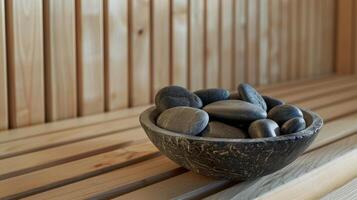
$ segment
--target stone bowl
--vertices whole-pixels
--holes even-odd
[[[240,180],[247,180],[266,175],[274,172],[284,167],[295,160],[300,155],[301,155],[314,140],[323,124],[322,118],[315,113],[307,110],[302,110],[307,126],[305,130],[292,134],[275,137],[251,139],[240,139],[212,138],[186,135],[166,130],[159,127],[155,124],[156,119],[159,113],[155,106],[144,111],[140,116],[140,121],[141,125],[152,142],[162,153],[178,164],[198,174],[219,179]]]

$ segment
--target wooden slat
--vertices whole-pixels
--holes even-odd
[[[0,3],[0,120],[0,130],[4,130],[8,128],[9,124],[8,113],[8,102],[7,97],[8,99],[7,90],[7,72],[6,51],[6,47],[5,20],[5,4],[4,0],[1,0]]]
[[[291,4],[289,12],[290,18],[290,32],[291,36],[290,39],[291,43],[290,54],[290,61],[289,66],[290,66],[289,70],[289,75],[290,79],[294,80],[298,77],[299,73],[299,67],[298,69],[299,63],[299,56],[298,54],[300,53],[298,48],[299,30],[299,19],[301,18],[299,15],[298,8],[300,0],[290,0],[290,4]]]
[[[270,81],[274,83],[279,81],[280,79],[281,67],[281,48],[280,50],[281,43],[281,39],[280,41],[281,35],[281,1],[277,0],[273,1],[271,1],[269,5],[269,13],[270,19],[269,17],[270,23],[269,21],[270,27],[269,25],[270,47],[269,45],[270,52],[269,63],[270,61],[269,67],[270,65]]]
[[[205,48],[204,39],[204,31],[205,27],[204,22],[205,18],[204,17],[205,1],[189,1],[190,7],[190,21],[189,36],[190,44],[189,42],[190,48],[190,60],[189,58],[190,66],[190,83],[189,85],[191,90],[195,90],[204,88],[204,75],[205,77],[204,68],[204,46]]]
[[[104,51],[103,22],[104,24],[103,15],[103,0],[78,0],[76,5],[77,13],[77,44],[78,52],[77,56],[78,74],[78,102],[79,114],[80,116],[103,112],[105,107],[104,96]]]
[[[173,78],[172,82],[174,85],[178,85],[186,87],[188,83],[187,77],[188,73],[188,56],[187,52],[188,46],[188,12],[189,14],[188,7],[188,0],[173,0],[172,3],[172,44],[172,68],[173,66],[172,74],[172,78]]]
[[[268,192],[260,197],[258,198],[267,200],[282,199],[288,198],[291,199],[319,199],[325,194],[346,183],[352,179],[357,176],[357,170],[354,168],[357,164],[357,149],[339,157],[333,160],[328,163],[285,184]],[[330,178],[333,173],[337,174],[333,177],[335,178]],[[340,173],[335,173],[337,171]],[[290,194],[294,194],[293,196]]]
[[[247,80],[245,75],[247,72],[246,68],[247,62],[247,26],[247,1],[245,0],[235,0],[234,3],[234,59],[234,75],[235,77],[234,82],[234,86],[237,87],[239,83],[245,82]]]
[[[45,118],[44,93],[44,66],[43,43],[43,17],[42,13],[43,7],[41,0],[9,0],[6,2],[7,18],[7,32],[8,52],[9,96],[9,102],[10,124],[12,128],[35,124],[44,122]]]
[[[316,50],[314,50],[315,45],[314,40],[315,30],[315,26],[317,26],[318,25],[314,23],[315,17],[314,8],[316,4],[316,0],[312,0],[307,1],[307,8],[306,6],[307,13],[307,25],[306,23],[307,29],[307,49],[305,50],[307,54],[307,74],[309,77],[313,77],[314,60],[316,59],[315,54]]]
[[[354,3],[353,12],[354,13],[353,20],[354,18],[353,23],[354,21],[353,28],[353,42],[354,40],[353,47],[354,47],[353,50],[354,53],[353,58],[354,58],[353,62],[354,66],[354,71],[353,69],[354,74],[357,74],[357,19],[356,21],[357,17],[357,4],[354,0],[353,5]]]
[[[345,185],[330,193],[321,198],[323,200],[342,200],[357,199],[357,177]]]
[[[55,133],[61,131],[62,131],[98,124],[109,121],[131,117],[136,116],[149,107],[147,106],[143,106],[141,107],[137,107],[128,109],[124,109],[119,111],[102,114],[73,119],[66,120],[38,125],[28,127],[9,130],[4,131],[0,132],[1,137],[0,138],[0,144],[18,140],[25,139],[37,136]]]
[[[290,68],[289,64],[290,62],[290,56],[289,52],[293,51],[290,47],[291,39],[289,38],[291,29],[291,21],[289,13],[290,4],[293,2],[290,0],[281,0],[281,41],[280,46],[281,58],[280,56],[281,62],[281,66],[280,79],[281,81],[285,81],[289,79],[289,73],[288,75]]]
[[[219,63],[220,69],[220,87],[232,90],[234,90],[236,86],[233,83],[233,60],[234,59],[233,54],[233,27],[234,29],[233,22],[233,0],[227,0],[225,1],[219,1],[220,5],[220,43],[220,65]]]
[[[330,73],[335,72],[334,69],[336,62],[335,63],[336,58],[335,53],[336,55],[336,37],[337,33],[336,30],[337,26],[336,21],[336,17],[337,13],[336,9],[337,3],[335,0],[329,0],[328,3],[328,16],[329,16],[331,20],[327,20],[329,21],[329,28],[327,29],[328,37],[327,41],[329,41],[327,51],[328,49],[327,56],[323,58],[327,59],[328,72]]]
[[[104,15],[104,48],[105,76],[105,110],[110,111],[125,108],[129,106],[129,79],[128,66],[129,62],[128,41],[129,37],[128,22],[128,2],[125,0],[104,0],[104,7],[105,10]]]
[[[54,0],[44,0],[44,8],[45,45],[45,56],[46,72],[45,76],[46,86],[46,119],[49,121],[55,121],[69,118],[77,117],[77,94],[76,59],[76,38],[75,17],[75,1],[73,0],[58,1]]]
[[[259,63],[258,58],[258,54],[257,50],[258,42],[257,40],[258,36],[257,27],[258,29],[258,9],[259,1],[257,0],[248,0],[250,1],[246,1],[247,11],[247,58],[246,71],[245,75],[247,79],[247,82],[251,84],[257,84],[258,64]]]
[[[206,28],[206,34],[205,59],[206,73],[206,77],[205,86],[209,88],[214,88],[219,86],[219,72],[220,68],[219,63],[219,44],[220,46],[219,39],[219,0],[206,0],[206,22],[205,20]]]
[[[270,54],[270,35],[269,28],[270,24],[269,5],[269,1],[260,1],[259,16],[260,16],[259,23],[259,55],[260,59],[259,66],[259,75],[260,83],[263,84],[268,84],[269,82],[269,72],[270,64],[269,60]]]
[[[150,0],[135,0],[129,1],[130,7],[130,17],[131,19],[129,23],[131,27],[130,30],[130,50],[131,48],[130,57],[131,68],[130,71],[130,105],[132,106],[145,105],[149,103],[151,99],[150,60],[150,34],[151,30],[150,25]],[[140,15],[136,14],[140,12]]]
[[[300,1],[299,2],[299,10],[300,24],[301,24],[299,32],[299,53],[300,57],[299,68],[299,78],[308,77],[307,75],[308,70],[307,69],[308,58],[307,60],[307,49],[308,45],[307,41],[308,25],[307,11],[308,1],[310,0],[302,0]]]
[[[164,0],[152,0],[152,37],[151,35],[152,42],[152,59],[153,74],[152,72],[153,78],[153,94],[155,94],[162,88],[170,84],[170,1]]]
[[[336,46],[336,72],[339,74],[350,74],[352,71],[352,37],[352,30],[353,8],[353,0],[338,0],[337,3],[337,18],[336,22],[337,27]]]

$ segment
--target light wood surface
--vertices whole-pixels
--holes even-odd
[[[69,0],[60,1],[52,0],[44,0],[44,7],[45,47],[45,56],[46,72],[45,76],[46,102],[46,117],[47,121],[54,121],[69,118],[77,117],[77,98],[76,51],[76,35],[75,12],[75,0]]]
[[[6,51],[6,43],[5,22],[5,0],[1,0],[0,3],[0,120],[0,130],[2,130],[7,129],[9,125],[8,118],[8,98],[7,91],[8,93],[7,80],[7,72]]]
[[[246,75],[246,81],[252,84],[256,84],[258,83],[257,79],[258,73],[257,67],[258,63],[259,63],[257,50],[258,42],[257,37],[258,39],[258,17],[257,13],[259,13],[258,10],[258,5],[259,1],[257,0],[248,0],[250,1],[246,1],[247,11],[247,32],[248,32],[246,37],[245,40],[247,40],[247,59],[245,77]]]
[[[270,37],[269,26],[271,25],[270,21],[269,2],[267,1],[260,1],[259,12],[259,39],[260,37],[259,44],[259,58],[260,56],[259,65],[259,75],[260,83],[263,84],[267,84],[270,80],[269,81],[270,74],[269,67],[270,69],[270,64],[269,60],[270,56],[270,50],[269,52],[271,42],[270,41]]]
[[[104,59],[103,22],[103,0],[78,0],[76,5],[77,13],[77,45],[78,51],[77,55],[78,79],[78,102],[79,114],[80,116],[103,112],[105,104],[104,95]]]
[[[7,15],[6,22],[7,26],[8,58],[9,99],[9,106],[10,126],[14,128],[41,123],[45,121],[44,71],[43,38],[43,6],[41,0],[8,0],[6,4]]]
[[[129,59],[128,44],[129,34],[128,11],[128,2],[125,0],[104,0],[104,9],[108,11],[104,13],[104,44],[105,48],[104,51],[105,73],[105,107],[107,111],[111,111],[129,107]]]
[[[357,185],[357,178],[354,179],[348,183],[332,192],[326,195],[322,198],[320,199],[325,200],[343,200],[356,199],[357,197],[357,191],[356,193]]]
[[[269,60],[269,67],[271,82],[276,82],[280,81],[281,63],[280,61],[281,57],[281,48],[280,50],[281,42],[281,18],[281,1],[279,0],[274,0],[276,1],[271,1],[271,4],[269,4],[269,31],[270,43],[269,47],[270,51]]]

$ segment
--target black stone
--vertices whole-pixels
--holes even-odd
[[[190,135],[196,135],[203,131],[206,127],[209,121],[209,115],[204,111],[199,109],[188,107],[175,107],[166,110],[160,114],[157,120],[157,125],[162,128],[179,133]]]
[[[271,137],[275,137],[280,135],[280,132],[278,124],[272,120],[268,119],[260,119],[262,120],[257,120],[252,123],[251,124],[248,130],[248,132],[251,138],[260,138]]]
[[[201,108],[202,106],[202,102],[200,98],[186,89],[182,87],[178,86],[167,86],[158,91],[158,92],[155,97],[155,104],[160,111],[161,112],[167,109],[179,106],[186,106],[196,108]]]
[[[287,121],[293,118],[298,117],[303,117],[303,115],[301,111],[298,107],[291,105],[286,104],[278,106],[277,106],[271,109],[268,113],[268,118],[274,120],[280,126],[281,126]]]
[[[228,99],[233,100],[242,100],[240,97],[238,92],[234,92],[232,93],[231,93]]]
[[[251,85],[247,84],[240,84],[238,87],[238,91],[241,98],[243,100],[256,105],[260,107],[264,110],[266,111],[267,110],[267,106],[263,98]]]
[[[237,138],[235,139],[242,138],[247,138],[247,134],[244,130],[237,128],[233,126],[228,125],[224,123],[216,121],[211,121],[213,122],[209,122],[207,130],[202,134],[202,137],[224,138]]]
[[[273,107],[285,104],[285,102],[281,100],[268,96],[262,96],[264,100],[266,103],[268,111],[272,109]]]
[[[306,124],[304,118],[300,117],[295,117],[297,118],[293,118],[287,121],[282,125],[281,130],[282,134],[289,134],[296,133],[305,129],[306,128]]]
[[[229,98],[230,94],[230,93],[228,90],[219,88],[215,88],[211,89],[204,89],[193,92],[202,100],[203,106],[217,101],[226,100]]]
[[[155,121],[160,113],[155,107],[151,107],[140,115],[140,123],[151,141],[160,151],[163,154],[181,166],[186,168],[195,173],[220,179],[241,180],[254,179],[274,172],[286,166],[292,162],[308,148],[318,134],[319,131],[322,126],[322,119],[317,115],[310,111],[303,111],[308,128],[298,133],[276,137],[249,139],[238,139],[214,138],[191,136],[177,133],[163,129],[155,125]]]
[[[249,123],[256,120],[261,119],[263,119],[267,117],[267,115],[266,111],[255,105],[244,101],[238,100],[225,100],[221,101],[215,102],[205,106],[203,109],[213,118],[219,120],[236,121],[234,122],[241,123]]]

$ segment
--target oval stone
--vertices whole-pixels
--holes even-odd
[[[206,127],[209,121],[209,115],[204,111],[199,109],[188,107],[175,107],[166,110],[160,114],[157,120],[157,125],[162,128],[179,133],[190,135],[196,135],[202,132]]]
[[[210,116],[211,117],[220,121],[221,120],[225,120],[238,122],[247,123],[260,119],[263,119],[267,117],[267,115],[266,111],[255,105],[244,101],[238,100],[224,100],[222,101],[218,101],[207,105],[203,108]]]
[[[266,103],[268,111],[275,107],[276,106],[282,105],[286,103],[285,102],[279,99],[274,98],[269,96],[262,96]]]
[[[234,92],[232,93],[231,93],[228,99],[233,100],[241,100],[241,99],[238,92]]]
[[[305,118],[299,117],[295,117],[297,118],[293,118],[287,121],[282,125],[281,130],[282,134],[289,134],[296,133],[300,131],[305,129],[306,127],[306,123],[304,119]]]
[[[230,94],[230,93],[228,90],[219,88],[215,88],[211,89],[204,89],[193,92],[202,100],[203,106],[217,101],[226,100],[229,98]]]
[[[293,118],[298,117],[303,117],[303,113],[301,111],[298,107],[292,105],[284,104],[285,105],[280,105],[273,108],[268,112],[268,118],[273,120],[281,126],[282,125],[287,121]]]
[[[160,112],[161,112],[167,109],[180,106],[184,106],[196,108],[201,108],[202,106],[202,102],[200,98],[186,89],[182,87],[178,86],[168,86],[159,90],[155,97],[155,104]]]
[[[224,138],[246,138],[247,136],[247,135],[244,130],[231,126],[221,122],[215,121],[211,121],[213,122],[209,122],[207,130],[202,134],[202,137]]]
[[[278,124],[272,120],[268,119],[260,119],[262,120],[257,120],[252,123],[249,127],[248,132],[250,137],[252,138],[256,138],[275,137],[281,134],[280,133],[280,132]]]
[[[241,98],[243,100],[256,105],[260,107],[264,110],[266,111],[267,110],[267,106],[263,98],[251,85],[242,83],[238,87],[238,91]]]

